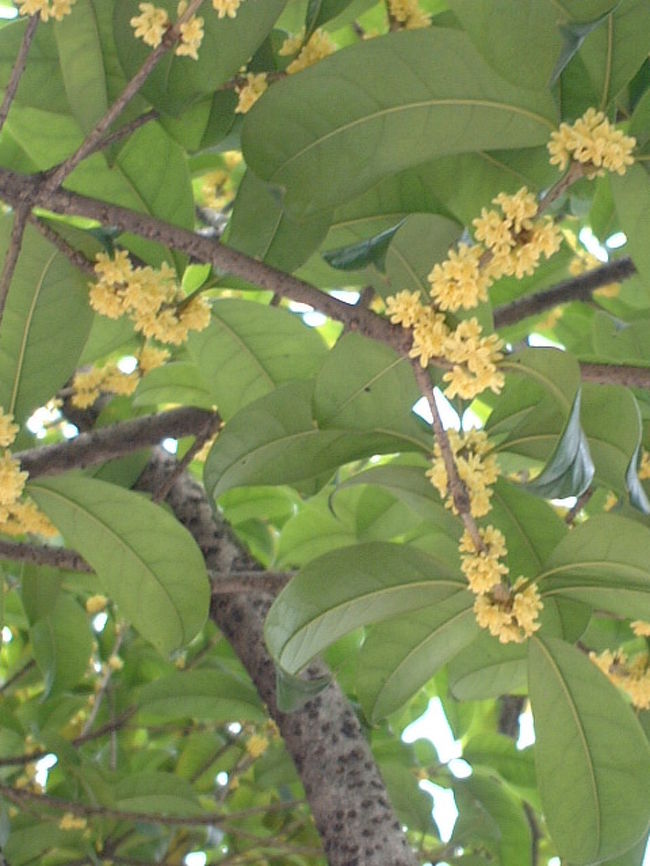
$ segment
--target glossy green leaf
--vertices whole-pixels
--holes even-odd
[[[214,670],[190,670],[169,674],[143,686],[138,695],[139,718],[144,723],[154,720],[184,719],[188,717],[211,720],[226,723],[234,720],[256,722],[262,721],[264,717],[255,689],[249,684],[233,676]]]
[[[380,543],[370,543],[333,551],[309,563],[278,596],[268,614],[265,627],[267,645],[278,665],[290,673],[296,673],[323,649],[353,629],[397,614],[419,609],[423,604],[441,601],[463,589],[464,581],[451,566],[409,547]]]
[[[176,115],[201,97],[212,92],[238,72],[240,67],[246,63],[266,37],[286,4],[286,0],[264,0],[264,3],[242,3],[235,17],[220,18],[206,9],[204,16],[204,35],[198,61],[185,57],[176,57],[169,51],[146,81],[142,92],[154,106],[165,113]],[[134,13],[133,0],[115,0],[114,31],[120,61],[129,79],[140,67],[152,49],[134,36],[134,30],[129,22]],[[159,0],[157,7],[166,9],[172,21],[176,19],[177,0]]]
[[[583,45],[584,41],[591,32],[601,26],[606,19],[605,15],[593,21],[582,23],[572,22],[560,24],[559,31],[563,39],[563,45],[553,70],[550,80],[551,85],[556,84],[562,73],[570,62],[575,56]]]
[[[92,639],[87,614],[72,597],[66,594],[61,594],[48,615],[40,618],[31,628],[31,638],[35,660],[44,677],[46,697],[70,689],[78,683],[86,672],[92,651]]]
[[[406,219],[391,243],[386,258],[386,270],[391,293],[406,289],[410,291],[421,291],[423,299],[428,299],[430,288],[427,278],[435,263],[443,261],[447,257],[450,247],[460,236],[460,227],[456,222],[435,214],[413,214]]]
[[[516,693],[526,686],[526,651],[523,645],[517,644],[502,645],[485,631],[481,631],[477,638],[448,663],[448,680],[452,695],[459,700],[478,700]]]
[[[563,0],[561,9],[563,20],[567,21],[584,22],[591,22],[599,18],[613,10],[619,5],[620,0]]]
[[[616,209],[621,228],[627,236],[627,249],[634,262],[639,273],[646,282],[650,279],[650,248],[646,241],[650,230],[650,175],[639,165],[634,165],[629,167],[623,176],[612,175],[610,179]]]
[[[287,189],[287,206],[296,212],[313,213],[351,199],[387,175],[441,155],[482,149],[527,147],[544,143],[555,121],[555,111],[547,95],[519,89],[502,80],[483,61],[462,32],[440,28],[398,33],[350,47],[272,88],[247,116],[243,132],[243,145],[247,164],[262,178]],[[307,109],[310,117],[319,119],[317,125],[304,123]],[[390,88],[383,72],[391,68]],[[341,98],[332,102],[331,92],[338,92]],[[373,159],[368,159],[368,147],[372,148]]]
[[[75,4],[75,14],[64,17],[54,31],[68,103],[73,114],[83,131],[87,134],[105,113],[108,107],[106,75],[102,54],[99,28],[94,5],[92,0],[82,0]]]
[[[412,412],[412,407],[420,395],[411,366],[391,348],[352,332],[342,337],[327,355],[316,377],[313,396],[314,416],[322,430],[330,428],[385,431],[411,441],[411,447],[429,451],[431,432]]]
[[[650,795],[650,751],[641,727],[621,694],[586,657],[573,647],[559,640],[534,638],[529,643],[529,687],[536,728],[536,764],[541,797],[550,832],[561,856],[576,864],[593,863],[626,851],[647,830]]]
[[[88,303],[87,276],[73,266],[58,250],[28,225],[24,235],[21,251],[11,284],[0,328],[0,403],[5,411],[13,413],[21,423],[38,407],[51,398],[73,373],[89,332],[93,315]],[[0,223],[0,248],[4,257],[9,245],[13,219],[7,216]]]
[[[580,415],[581,391],[578,390],[565,427],[560,436],[553,452],[540,474],[525,486],[526,490],[546,499],[561,498],[581,495],[587,488],[593,479],[595,470],[588,443],[581,426]]]
[[[420,447],[413,437],[380,429],[358,432],[348,429],[320,429],[312,413],[312,382],[294,382],[279,387],[269,394],[246,406],[233,417],[218,438],[206,462],[203,480],[207,489],[214,498],[233,487],[278,484],[300,485],[321,479],[325,480],[342,464],[375,454],[388,453]]]
[[[354,244],[326,251],[322,255],[327,264],[336,269],[346,271],[361,269],[373,265],[380,271],[384,271],[387,250],[395,234],[403,224],[403,220],[395,225],[388,228],[375,235]]]
[[[205,382],[197,364],[189,361],[176,361],[152,370],[145,375],[139,383],[133,398],[133,406],[148,406],[164,403],[174,403],[197,406],[210,409],[214,404],[214,395]]]
[[[581,48],[580,55],[598,96],[598,107],[603,108],[614,100],[633,77],[648,55],[650,24],[650,7],[645,0],[621,0],[606,17],[603,23],[589,34]]]
[[[21,78],[21,84],[16,95],[16,105],[37,107],[63,113],[69,110],[53,27],[42,27],[37,29],[30,52],[29,61]],[[1,27],[0,32],[0,86],[4,90],[9,79],[27,24],[26,18],[19,18],[9,26]]]
[[[542,597],[564,596],[625,617],[650,620],[650,569],[647,556],[650,532],[644,525],[616,515],[606,514],[595,516],[575,528],[560,543],[546,562],[542,571],[537,577],[538,585]]]
[[[95,479],[78,476],[35,480],[29,484],[29,494],[55,524],[71,547],[79,551],[94,569],[105,591],[117,604],[127,619],[161,652],[168,652],[189,642],[204,624],[209,606],[209,585],[201,552],[190,534],[167,512],[135,493]]]
[[[21,583],[21,600],[28,619],[31,625],[50,615],[56,604],[59,596],[63,575],[59,570],[45,566],[36,567],[31,565],[25,565],[22,570]]]
[[[446,599],[412,612],[406,616],[389,619],[370,628],[360,651],[357,681],[357,695],[369,723],[374,723],[396,711],[449,660],[476,637],[478,630],[473,610],[474,597],[467,591],[460,591]]]
[[[202,810],[192,785],[175,774],[159,772],[140,772],[126,777],[118,782],[114,790],[115,806],[122,811],[143,812],[154,815],[187,816],[199,815]]]
[[[492,67],[506,79],[517,85],[538,89],[546,88],[549,84],[552,71],[562,43],[557,26],[557,9],[547,0],[534,3],[523,3],[518,0],[498,0],[498,3],[486,4],[479,0],[451,0],[450,7],[472,40],[475,47]]]
[[[494,769],[505,781],[519,789],[532,790],[536,789],[536,775],[534,759],[534,748],[518,749],[515,743],[512,739],[501,734],[489,732],[473,734],[463,746],[463,758],[473,766],[481,766]]]
[[[192,334],[188,342],[188,350],[225,421],[229,420],[240,409],[260,397],[271,392],[278,385],[292,380],[312,378],[326,354],[326,347],[320,335],[287,310],[237,299],[223,299],[214,303],[211,324],[204,331]]]
[[[309,0],[307,8],[305,23],[307,37],[316,29],[342,13],[355,0]]]
[[[290,674],[279,666],[276,670],[276,698],[279,710],[283,712],[293,712],[299,710],[306,703],[325,689],[331,682],[331,676],[321,676],[314,679],[304,679]]]
[[[288,272],[295,271],[313,253],[325,236],[329,227],[330,215],[326,213],[304,221],[293,220],[285,211],[282,202],[282,191],[261,180],[248,170],[238,189],[228,227],[227,244],[240,251],[264,261],[275,267]]]

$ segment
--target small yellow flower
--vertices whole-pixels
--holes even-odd
[[[14,418],[13,414],[5,414],[1,406],[0,408],[0,447],[7,447],[13,443],[20,427],[13,422]]]
[[[198,60],[198,49],[202,42],[204,35],[204,19],[193,14],[188,21],[180,25],[180,40],[175,50],[176,56],[188,56],[194,60]],[[179,17],[187,10],[187,0],[180,0],[177,11]]]
[[[141,350],[138,359],[138,369],[144,374],[163,365],[170,358],[170,353],[167,349],[162,349],[149,345],[145,345]]]
[[[499,472],[495,454],[489,453],[490,445],[485,431],[473,430],[463,434],[448,429],[447,434],[459,476],[465,485],[470,497],[471,513],[474,518],[485,516],[491,508],[490,499],[493,493],[489,486],[496,482]],[[448,480],[440,445],[436,441],[431,468],[425,473],[444,500],[448,496]],[[453,513],[457,513],[453,500],[449,498],[445,504]]]
[[[141,14],[130,19],[130,23],[134,30],[134,34],[136,38],[140,38],[148,45],[155,48],[161,43],[164,35],[170,24],[169,16],[163,8],[156,7],[153,3],[139,3],[139,9]]]
[[[238,103],[235,109],[236,113],[244,114],[248,112],[261,96],[268,88],[267,73],[247,73],[246,78],[246,83],[236,88],[238,96]]]
[[[474,604],[474,610],[477,622],[482,628],[487,628],[493,636],[497,637],[501,643],[522,642],[531,636],[540,626],[537,618],[543,606],[536,586],[527,582],[524,578],[520,577],[505,598],[497,598],[490,593],[478,595]]]
[[[429,26],[431,22],[430,15],[426,14],[419,6],[418,0],[389,0],[389,8],[391,17],[396,21],[403,25],[405,29],[416,29]]]
[[[266,737],[254,734],[246,742],[245,747],[247,752],[252,758],[256,758],[264,754],[268,747],[269,743],[268,739]]]
[[[78,817],[70,812],[65,812],[59,822],[59,829],[64,830],[70,830],[85,829],[87,825],[87,820],[83,817]]]
[[[238,10],[244,0],[212,0],[213,7],[218,14],[219,18],[229,17],[231,18],[235,18]]]
[[[5,451],[0,461],[0,506],[13,506],[22,494],[28,473],[20,470],[20,465],[18,461],[14,459],[9,451]]]
[[[484,251],[480,245],[470,246],[461,242],[456,250],[450,250],[447,259],[441,264],[436,264],[428,277],[431,287],[430,294],[439,309],[455,311],[461,309],[469,309],[488,299],[487,291],[492,281],[479,264]]]
[[[590,107],[573,125],[562,123],[557,131],[553,132],[547,147],[550,154],[550,162],[563,171],[572,159],[584,165],[586,176],[591,178],[605,174],[605,169],[622,175],[634,161],[632,152],[636,144],[635,138],[625,135],[611,124],[602,112]]]
[[[116,672],[122,670],[124,666],[124,662],[119,656],[115,655],[111,655],[108,660],[108,666],[112,672]]]
[[[46,23],[50,18],[60,21],[71,12],[71,8],[77,0],[17,0],[18,9],[21,15],[31,15],[40,14],[41,20]]]
[[[479,552],[475,547],[473,539],[466,529],[461,539],[459,549],[461,553],[461,569],[467,578],[471,590],[478,595],[488,592],[508,574],[509,568],[499,560],[506,556],[507,551],[503,534],[497,529],[491,525],[478,530],[485,549]]]
[[[303,27],[299,32],[294,35],[286,37],[278,51],[279,56],[291,56],[297,53],[301,48],[303,44],[305,36],[305,28]]]
[[[88,598],[85,603],[85,609],[90,615],[94,615],[104,610],[108,602],[107,596],[97,594]]]
[[[400,324],[405,328],[411,328],[422,317],[424,310],[419,291],[411,292],[404,290],[386,298],[386,312],[390,320],[394,324]]]
[[[328,34],[319,27],[311,36],[308,41],[302,48],[299,54],[289,65],[286,70],[288,74],[294,74],[318,62],[336,51],[337,47]]]
[[[631,622],[631,626],[633,631],[635,635],[643,637],[650,637],[650,623],[645,621],[640,620],[636,620]]]

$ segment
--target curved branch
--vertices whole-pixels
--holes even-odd
[[[40,15],[36,14],[30,16],[17,57],[8,82],[0,109],[0,132],[3,128],[16,94],[23,73],[25,69],[28,55],[33,40],[40,20]]]
[[[497,329],[517,322],[527,317],[539,314],[560,304],[576,300],[586,301],[591,300],[592,291],[614,282],[620,282],[636,274],[636,267],[630,258],[623,258],[605,264],[586,273],[560,283],[546,290],[513,301],[494,310],[494,324]]]

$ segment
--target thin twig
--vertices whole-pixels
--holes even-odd
[[[7,252],[0,277],[0,323],[3,316],[5,306],[11,283],[19,257],[27,221],[30,210],[27,205],[20,205],[15,211],[13,224],[9,248]]]
[[[29,223],[45,238],[53,245],[64,255],[78,268],[90,276],[96,279],[96,274],[92,263],[79,251],[75,249],[62,237],[44,220],[31,214],[28,218]]]
[[[0,540],[0,559],[27,563],[35,565],[44,565],[80,573],[94,573],[92,569],[79,553],[73,550],[43,545],[34,545]]]
[[[98,122],[75,152],[49,174],[45,184],[45,190],[52,191],[59,187],[82,160],[94,151],[108,130],[139,91],[151,73],[169,50],[179,39],[181,32],[181,25],[187,22],[198,10],[204,0],[190,0],[186,10],[164,35],[161,42],[151,53],[140,68],[130,80],[118,98]]]
[[[101,818],[130,821],[148,824],[172,826],[213,826],[271,812],[279,812],[305,805],[305,800],[293,800],[274,803],[259,807],[253,807],[237,812],[216,812],[186,817],[161,815],[86,804],[76,801],[57,798],[25,789],[18,789],[0,782],[0,794],[17,805],[28,803],[36,803],[42,808],[48,808],[57,811],[69,812],[76,816],[89,817],[97,816]],[[229,832],[237,832],[235,828],[229,828]]]
[[[582,509],[589,501],[595,492],[595,487],[590,486],[578,497],[575,503],[567,513],[564,518],[566,525],[572,526],[577,516]]]
[[[23,73],[25,69],[28,55],[33,40],[40,20],[40,14],[35,14],[30,16],[17,57],[16,58],[0,109],[0,132],[3,128],[15,96]]]
[[[105,149],[127,138],[134,132],[151,122],[159,119],[160,115],[154,108],[135,118],[131,121],[125,124],[113,133],[99,140],[91,152],[92,153]]]
[[[4,692],[13,685],[20,679],[32,670],[35,666],[35,662],[32,658],[18,671],[6,680],[0,687],[0,693]]]
[[[98,690],[95,695],[95,700],[87,719],[81,732],[82,736],[87,735],[92,727],[99,711],[103,699],[109,687],[113,671],[109,661],[106,665],[106,669],[100,681]],[[111,655],[116,656],[118,653],[124,638],[125,630],[121,628],[117,633]]]
[[[539,203],[538,214],[542,214],[575,183],[584,177],[584,165],[576,161],[572,161],[565,175],[548,190]]]
[[[630,258],[623,258],[605,264],[588,272],[562,282],[543,291],[517,299],[494,310],[494,325],[496,329],[515,323],[527,317],[539,314],[558,305],[577,300],[585,301],[591,299],[592,292],[601,287],[630,278],[637,273],[635,265]]]
[[[207,417],[205,425],[203,429],[196,432],[195,441],[185,454],[182,459],[178,462],[174,472],[165,481],[152,497],[154,502],[160,503],[164,501],[176,480],[186,469],[206,442],[216,433],[221,425],[221,419],[216,415],[211,415]]]

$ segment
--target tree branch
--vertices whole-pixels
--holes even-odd
[[[76,152],[69,157],[49,174],[45,183],[45,189],[51,191],[59,187],[82,160],[95,150],[111,126],[139,91],[153,70],[168,51],[178,41],[181,32],[180,28],[202,5],[203,0],[190,0],[187,9],[164,35],[161,42],[151,53],[140,68],[129,81],[120,95],[87,136]]]
[[[627,365],[601,364],[581,362],[580,367],[582,379],[600,384],[617,384],[632,388],[650,389],[650,368]]]
[[[370,866],[415,866],[416,862],[390,804],[385,786],[355,714],[337,685],[333,683],[296,713],[286,714],[279,712],[276,701],[275,668],[264,644],[263,623],[270,603],[268,598],[239,595],[213,595],[211,617],[230,642],[249,673],[259,693],[277,724],[300,775],[330,866],[350,866],[353,862]],[[188,528],[203,551],[208,568],[221,573],[249,569],[254,572],[258,567],[232,538],[226,526],[215,519],[203,489],[186,474],[175,481],[167,500],[180,522]],[[172,463],[158,450],[141,479],[139,489],[155,490],[173,469]],[[326,669],[319,663],[310,666],[309,676],[325,675]]]
[[[27,563],[35,565],[45,565],[70,571],[84,573],[92,573],[93,569],[88,564],[76,551],[58,547],[11,542],[0,540],[0,559]]]
[[[95,279],[96,276],[93,264],[79,251],[75,249],[62,237],[44,220],[31,214],[28,218],[29,223],[45,238],[69,259],[69,261],[82,271]]]
[[[11,283],[19,257],[25,230],[27,220],[29,213],[29,208],[24,205],[20,205],[15,209],[14,218],[9,247],[4,262],[2,272],[0,276],[0,323],[2,320],[5,306]]]
[[[350,305],[318,289],[306,282],[226,246],[213,238],[207,238],[186,229],[170,225],[145,214],[85,197],[62,189],[51,191],[46,189],[43,177],[22,175],[0,168],[0,197],[17,207],[22,202],[32,207],[38,205],[59,214],[83,216],[93,219],[106,226],[113,226],[125,232],[132,233],[185,253],[196,260],[210,264],[220,271],[230,273],[267,290],[287,298],[307,304],[366,336],[389,344],[401,353],[407,354],[411,338],[408,331],[392,325],[388,320],[362,307]]]
[[[15,97],[23,72],[24,72],[30,48],[40,21],[40,15],[32,15],[29,19],[18,54],[7,85],[2,103],[0,106],[0,132],[3,128],[6,120]]]
[[[560,283],[546,290],[513,301],[494,310],[494,324],[496,329],[513,324],[529,316],[537,315],[560,304],[576,300],[589,301],[594,290],[614,282],[619,282],[629,278],[637,273],[635,265],[630,258],[622,258]]]
[[[195,435],[204,428],[209,419],[214,418],[214,413],[194,407],[183,407],[156,415],[140,417],[85,433],[65,442],[15,453],[14,457],[19,460],[22,468],[33,478],[40,476],[59,474],[66,471],[88,467],[156,445],[164,438],[181,438]]]

